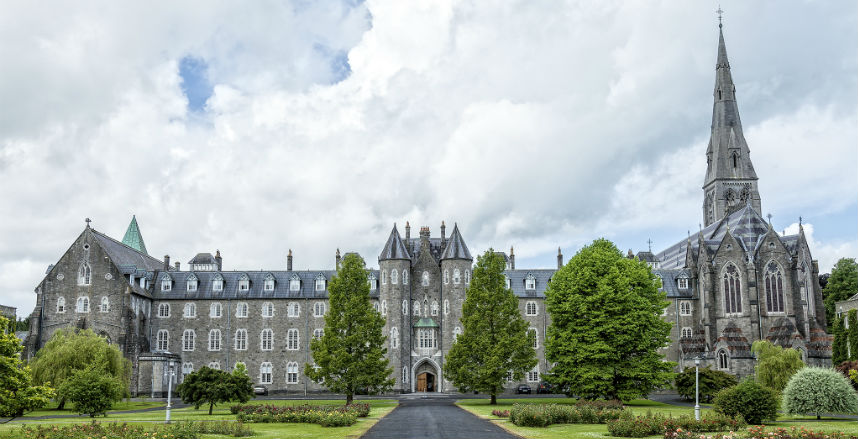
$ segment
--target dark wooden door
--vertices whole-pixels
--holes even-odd
[[[417,376],[417,388],[416,390],[420,392],[425,392],[427,389],[427,373],[422,373]]]

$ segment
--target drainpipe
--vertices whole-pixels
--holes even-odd
[[[309,348],[311,339],[309,332],[309,316],[310,312],[309,303],[309,298],[305,298],[305,337],[306,341],[305,356],[305,363],[309,363],[309,355],[310,357]],[[304,395],[306,398],[308,391],[308,379],[305,374],[303,378],[304,386]],[[327,281],[326,283],[326,289],[327,287]]]
[[[226,327],[227,337],[231,332],[231,301],[229,297],[226,297],[227,301],[227,329]],[[229,368],[230,360],[230,347],[226,349],[226,363],[225,367]]]

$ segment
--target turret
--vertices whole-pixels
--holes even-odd
[[[410,383],[402,382],[402,367],[410,367],[410,343],[411,329],[409,320],[410,310],[407,316],[403,309],[403,300],[406,307],[410,307],[410,289],[412,281],[411,264],[411,256],[409,251],[399,234],[395,224],[379,257],[379,277],[378,306],[385,319],[384,333],[389,337],[388,348],[388,358],[394,369],[392,377],[396,379],[395,390],[411,391]],[[406,225],[406,232],[410,234],[410,225]],[[396,341],[396,348],[392,347],[394,337]]]

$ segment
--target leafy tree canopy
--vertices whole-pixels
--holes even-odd
[[[765,386],[778,391],[782,391],[793,374],[805,366],[799,351],[789,348],[785,349],[780,346],[775,345],[768,341],[758,340],[753,343],[752,347],[752,351],[756,356],[757,360],[755,368],[757,381],[761,384]]]
[[[782,406],[783,410],[790,414],[817,414],[818,420],[821,413],[853,413],[858,412],[858,396],[847,378],[832,369],[812,367],[806,367],[795,373],[789,381],[783,393]]]
[[[183,402],[193,404],[196,410],[204,404],[209,405],[209,415],[211,415],[216,404],[233,401],[246,402],[254,396],[251,381],[241,363],[239,363],[232,373],[214,369],[208,367],[204,367],[187,375],[176,390]]]
[[[556,362],[548,379],[571,395],[578,395],[588,398],[620,399],[627,400],[643,396],[657,388],[668,386],[672,380],[674,363],[664,361],[657,349],[668,345],[671,325],[660,317],[667,304],[665,293],[658,291],[659,282],[645,262],[624,257],[611,241],[599,239],[582,249],[563,267],[555,273],[546,291],[546,301],[552,324],[547,330],[546,355],[549,362]]]
[[[87,414],[91,417],[106,414],[113,404],[121,399],[125,389],[121,382],[115,377],[105,373],[96,366],[82,370],[77,370],[65,380],[59,390],[74,406],[76,411],[81,414]]]
[[[14,323],[0,315],[0,417],[15,417],[23,415],[26,411],[31,411],[45,406],[54,395],[54,391],[48,385],[40,386],[33,385],[31,369],[23,364],[19,355],[23,348],[20,340],[14,335]]]
[[[518,299],[511,290],[507,288],[504,276],[505,262],[490,248],[478,258],[463,306],[463,333],[459,336],[447,355],[444,370],[445,377],[462,391],[477,390],[491,395],[491,404],[496,404],[496,395],[502,391],[508,373],[512,372],[514,379],[519,379],[537,364],[533,342],[534,334],[528,334],[528,324],[522,317],[518,308]]]
[[[699,394],[701,402],[710,402],[720,390],[731,387],[739,383],[734,375],[718,370],[714,370],[707,367],[701,367],[699,370]],[[675,379],[676,388],[679,395],[688,400],[694,400],[695,396],[696,386],[695,367],[689,367],[677,375]]]
[[[842,258],[834,266],[823,292],[827,320],[829,327],[833,327],[832,322],[836,319],[835,302],[846,300],[858,291],[858,264],[855,259],[849,258]]]
[[[385,338],[383,331],[385,320],[371,305],[367,270],[363,258],[356,254],[350,253],[344,256],[335,276],[331,279],[329,287],[329,310],[325,316],[325,330],[322,338],[312,340],[310,345],[315,365],[305,364],[305,375],[317,383],[323,383],[331,392],[346,394],[346,404],[350,404],[355,393],[360,390],[374,395],[390,389],[396,381],[391,376],[393,372],[386,357]]]

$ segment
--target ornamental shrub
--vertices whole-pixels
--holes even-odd
[[[784,410],[791,414],[800,414],[815,413],[819,419],[821,413],[853,413],[858,412],[858,396],[847,378],[841,374],[831,369],[812,367],[807,367],[796,373],[790,380],[785,388],[782,401]]]
[[[732,417],[741,416],[748,424],[760,424],[763,420],[776,419],[779,401],[777,391],[763,386],[750,379],[746,379],[737,385],[720,391],[716,396],[713,402],[713,407],[716,412]]]
[[[120,400],[125,390],[118,379],[97,368],[88,369],[75,371],[70,378],[66,379],[60,387],[60,393],[73,403],[76,411],[81,414],[88,414],[91,418],[100,415],[105,415],[115,402]]]
[[[838,372],[849,378],[850,382],[854,389],[858,390],[858,381],[856,381],[851,378],[851,374],[855,373],[850,371],[858,371],[858,361],[841,361],[835,368]]]
[[[619,419],[607,422],[610,435],[618,437],[644,437],[663,433],[667,439],[669,433],[676,433],[677,431],[694,433],[694,438],[699,439],[701,433],[723,431],[735,431],[747,425],[741,418],[737,419],[715,413],[707,413],[703,415],[700,421],[695,420],[692,416],[684,415],[678,417],[666,416],[658,413],[654,414],[650,412],[642,416],[634,416],[629,412],[624,412]]]
[[[347,426],[356,423],[358,417],[367,417],[370,411],[370,405],[366,403],[357,403],[344,406],[313,406],[309,405],[287,406],[261,405],[237,405],[230,408],[231,413],[236,414],[238,422],[255,423],[313,423],[325,426]]]
[[[515,425],[533,427],[543,427],[555,424],[567,424],[571,423],[590,424],[602,424],[620,417],[622,410],[614,408],[596,408],[590,405],[534,404],[514,404],[509,413],[510,419]]]
[[[734,375],[718,370],[713,370],[708,367],[701,367],[699,370],[699,382],[700,398],[701,402],[710,402],[715,396],[720,391],[738,384],[738,380]],[[682,372],[676,375],[675,382],[676,389],[679,395],[688,400],[694,400],[695,396],[695,367],[689,367]]]

